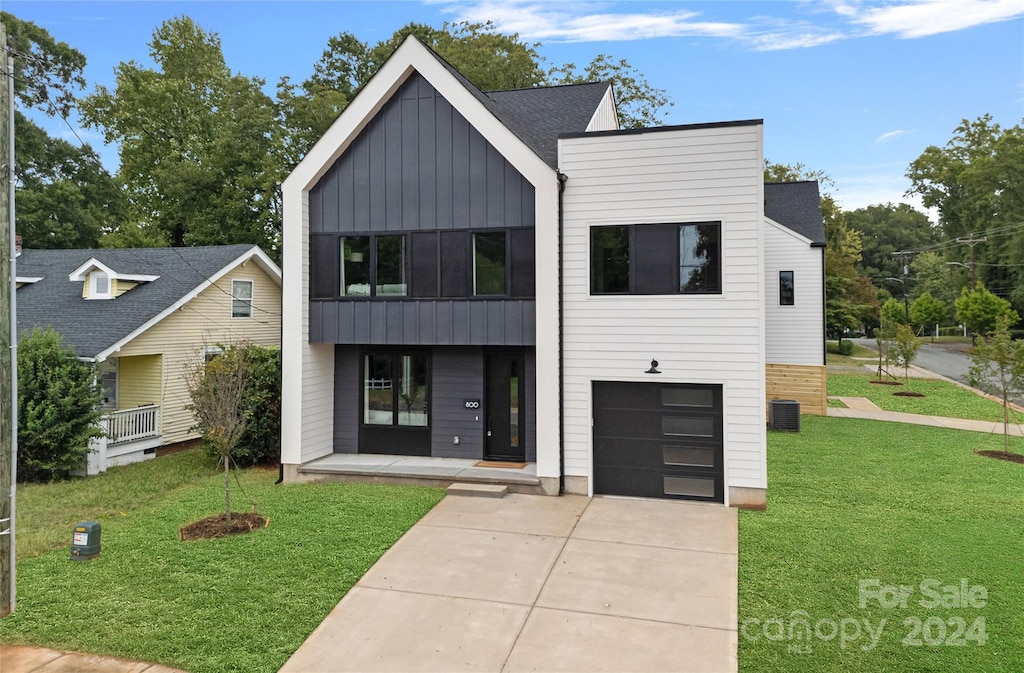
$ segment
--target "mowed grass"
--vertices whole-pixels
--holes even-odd
[[[972,452],[987,435],[873,421],[804,416],[801,433],[768,433],[769,492],[767,512],[740,512],[739,581],[739,659],[742,672],[906,671],[1019,672],[1024,661],[1024,555],[1020,553],[1024,532],[1024,466],[979,456]],[[983,586],[988,593],[983,606],[925,607],[921,583],[934,579],[942,586],[959,586],[962,578],[971,586]],[[884,608],[874,599],[859,607],[860,580],[913,588],[906,607]],[[847,630],[848,637],[796,639],[789,629],[803,618],[828,637],[832,623]],[[983,617],[985,644],[957,636],[958,623],[978,625]],[[881,634],[874,648],[863,623]],[[928,631],[913,634],[915,621],[929,624]],[[1024,452],[1024,440],[1014,439],[1014,451]],[[855,639],[854,619],[862,636]]]
[[[839,353],[837,341],[826,341],[826,358],[827,364],[838,364],[861,365],[866,364],[866,360],[859,360],[854,358],[865,358],[878,355],[875,351],[865,348],[857,344],[852,344],[853,350],[850,356],[844,356]]]
[[[0,643],[22,643],[153,661],[196,673],[230,671],[276,671],[370,566],[409,528],[444,497],[441,489],[362,484],[273,485],[277,471],[256,470],[240,473],[241,488],[232,480],[233,498],[238,510],[248,510],[255,499],[260,513],[270,518],[268,527],[249,534],[209,541],[179,542],[180,525],[223,510],[223,477],[212,473],[177,488],[121,514],[113,503],[94,503],[92,513],[114,512],[98,518],[103,525],[100,558],[83,562],[69,561],[70,529],[63,548],[21,561],[18,567],[18,604],[16,613],[0,622]],[[31,504],[19,504],[31,520]],[[175,456],[150,461],[158,467]]]
[[[1002,405],[946,381],[931,379],[911,378],[908,383],[898,386],[872,384],[873,377],[869,375],[829,374],[827,384],[828,396],[865,397],[883,410],[890,411],[980,420],[1002,421],[1003,416]],[[920,393],[925,397],[911,397],[897,396],[892,393],[904,391]],[[1016,416],[1018,420],[1024,420],[1024,416],[1018,412]]]

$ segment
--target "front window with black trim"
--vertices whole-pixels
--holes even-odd
[[[424,354],[391,353],[369,353],[364,355],[363,370],[363,408],[362,421],[364,425],[380,426],[425,427],[429,425],[428,402],[429,387],[428,356]]]
[[[794,271],[779,271],[779,304],[783,306],[791,306],[795,304]]]
[[[340,292],[341,296],[370,296],[370,236],[358,236],[356,237],[345,237],[341,239],[341,253]]]
[[[376,273],[375,296],[405,296],[407,288],[405,274],[405,236],[400,235],[376,236]]]
[[[614,294],[657,295],[662,294],[721,294],[721,224],[716,222],[601,226],[591,228],[591,295]]]
[[[473,247],[473,263],[474,295],[478,296],[483,295],[500,296],[506,294],[506,232],[475,233],[472,235]]]

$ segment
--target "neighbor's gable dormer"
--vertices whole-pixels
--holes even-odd
[[[82,297],[90,300],[113,299],[142,283],[156,281],[160,276],[151,275],[118,273],[95,258],[91,258],[69,275],[70,282],[83,282]]]

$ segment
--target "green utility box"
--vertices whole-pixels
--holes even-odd
[[[89,560],[99,556],[101,548],[101,525],[94,521],[86,521],[75,524],[70,555],[71,560]]]

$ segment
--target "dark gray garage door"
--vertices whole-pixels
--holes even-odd
[[[594,487],[596,493],[649,497],[659,497],[724,502],[722,392],[721,385],[671,384],[616,382],[594,382]]]

